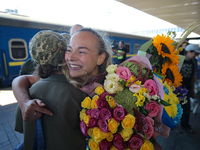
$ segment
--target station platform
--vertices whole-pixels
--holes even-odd
[[[23,140],[23,135],[19,133],[14,131],[14,125],[15,111],[17,106],[17,102],[13,95],[11,88],[12,87],[7,87],[9,88],[0,88],[0,150],[14,150]],[[180,125],[179,125],[175,128],[170,131],[170,136],[167,138],[161,137],[163,136],[158,136],[156,140],[161,146],[163,150],[199,150],[200,148],[200,109],[199,107],[195,116],[192,112],[191,114],[190,123],[195,133],[191,133],[182,129]]]

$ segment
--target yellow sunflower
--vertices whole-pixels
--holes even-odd
[[[162,34],[162,36],[158,35],[157,36],[153,38],[153,44],[155,48],[156,46],[158,53],[158,55],[162,55],[163,58],[167,57],[168,58],[175,64],[178,64],[179,63],[179,59],[180,59],[178,55],[177,56],[177,51],[175,50],[175,46],[172,45],[174,41],[172,40],[171,39],[169,36],[166,36]]]
[[[165,81],[170,85],[176,87],[180,86],[182,81],[182,76],[179,71],[178,67],[179,66],[172,63],[166,61],[166,63],[162,65],[162,70],[161,68],[162,75],[163,75],[167,76],[162,80]]]

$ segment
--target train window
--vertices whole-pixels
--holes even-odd
[[[12,39],[10,40],[9,41],[9,47],[10,55],[13,60],[24,60],[28,58],[28,54],[27,45],[26,41],[22,39]]]
[[[129,43],[125,43],[125,48],[127,49],[127,53],[130,53],[130,44]]]
[[[137,54],[139,49],[140,49],[140,44],[134,44],[134,54]]]

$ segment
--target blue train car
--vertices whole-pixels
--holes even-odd
[[[30,58],[29,50],[28,47],[30,39],[39,31],[41,30],[48,29],[61,32],[65,32],[69,31],[70,26],[52,23],[43,22],[35,20],[33,20],[27,17],[14,15],[2,14],[0,12],[0,87],[3,86],[3,87],[10,86],[13,79],[19,75],[20,68],[23,63]],[[151,38],[148,37],[138,36],[131,34],[118,33],[109,31],[105,31],[108,33],[110,39],[116,42],[117,43],[121,40],[125,41],[125,45],[129,52],[127,55],[127,59],[135,54],[136,54],[142,44],[143,44]],[[117,56],[113,54],[113,62],[116,62]]]

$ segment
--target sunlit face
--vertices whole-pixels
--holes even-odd
[[[82,79],[86,79],[86,76],[90,75],[94,76],[98,74],[98,63],[101,62],[101,55],[98,55],[98,51],[97,46],[98,38],[92,33],[88,31],[82,31],[74,34],[70,40],[70,41],[69,45],[65,54],[65,60],[69,68],[70,75],[73,77],[78,77]]]

